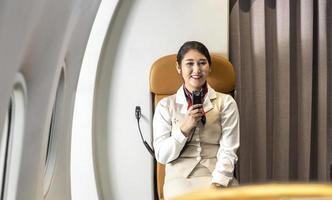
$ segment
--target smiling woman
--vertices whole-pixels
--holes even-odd
[[[162,99],[157,105],[153,121],[154,147],[157,161],[166,165],[164,189],[164,198],[167,199],[199,188],[212,186],[215,187],[227,187],[237,183],[233,177],[234,167],[237,160],[236,152],[239,146],[239,120],[237,107],[233,98],[229,95],[217,92],[207,84],[207,78],[210,72],[211,58],[208,50],[202,43],[195,41],[191,41],[183,44],[178,52],[176,65],[177,71],[182,78],[183,84],[178,90],[176,94]],[[200,104],[194,104],[192,97],[194,93],[198,93],[201,99]]]

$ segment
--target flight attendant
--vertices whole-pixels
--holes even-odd
[[[190,41],[183,44],[178,52],[176,67],[179,74],[183,80],[183,84],[174,95],[165,98],[160,101],[156,107],[153,122],[153,127],[155,156],[158,162],[166,164],[165,172],[164,195],[166,199],[189,192],[195,189],[212,186],[218,188],[227,187],[236,183],[233,176],[234,168],[238,158],[236,153],[239,146],[239,115],[237,105],[233,98],[229,95],[217,92],[207,83],[207,78],[211,69],[211,58],[208,50],[202,43],[195,41]],[[202,104],[193,104],[192,98],[193,91],[199,92]]]

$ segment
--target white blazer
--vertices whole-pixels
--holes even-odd
[[[157,161],[166,165],[166,180],[170,173],[172,178],[181,177],[188,177],[190,174],[199,163],[210,170],[212,177],[211,182],[218,183],[227,186],[233,178],[233,171],[238,158],[236,152],[239,146],[239,115],[237,105],[233,98],[229,95],[217,92],[209,86],[207,96],[204,100],[203,104],[203,108],[206,114],[206,124],[199,123],[194,133],[192,140],[188,146],[178,159],[176,159],[179,155],[186,142],[189,138],[185,137],[180,130],[180,126],[187,112],[187,102],[182,85],[178,90],[176,94],[165,98],[160,101],[156,107],[153,122],[153,144]]]

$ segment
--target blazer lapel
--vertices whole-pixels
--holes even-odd
[[[180,104],[181,105],[180,112],[180,113],[185,114],[187,113],[187,109],[188,105],[184,92],[183,88],[183,84],[178,90],[176,94],[176,104]]]
[[[214,107],[211,101],[212,100],[216,98],[216,94],[215,90],[208,85],[208,91],[207,96],[204,100],[203,105],[203,109],[205,113],[209,112]]]
[[[214,107],[211,101],[212,100],[216,98],[216,94],[215,90],[208,85],[208,91],[207,96],[204,100],[203,105],[203,109],[205,113],[209,112]],[[186,114],[188,105],[183,89],[183,84],[178,90],[176,94],[176,102],[177,104],[181,104],[180,113],[185,114]]]

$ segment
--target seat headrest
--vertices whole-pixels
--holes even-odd
[[[166,56],[162,57],[153,63],[150,73],[150,89],[152,93],[160,95],[168,95],[175,94],[178,89],[183,82],[181,77],[178,73],[176,69],[176,54]],[[235,73],[232,64],[224,57],[218,54],[212,53],[211,58],[212,64],[210,73],[207,80],[209,85],[217,91],[225,93],[230,93],[234,90],[235,84]]]

